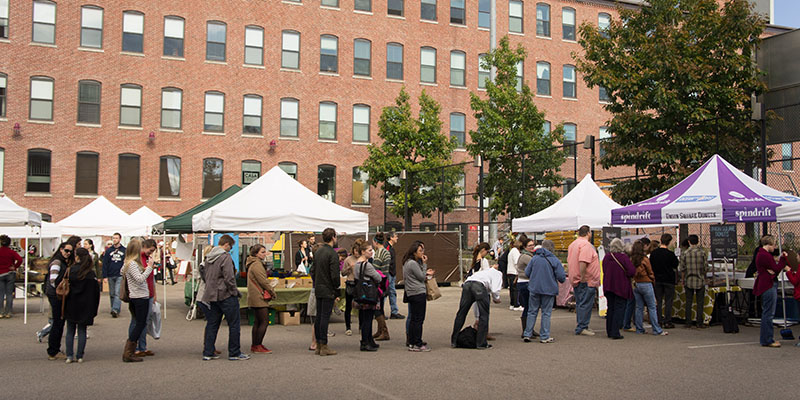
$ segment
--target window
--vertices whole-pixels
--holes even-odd
[[[513,0],[509,2],[509,32],[523,33],[523,1],[515,1]]]
[[[357,205],[369,205],[370,201],[368,180],[370,175],[365,171],[361,171],[359,167],[353,167],[352,188],[352,204]]]
[[[182,92],[180,89],[172,88],[163,88],[162,92],[161,119],[161,128],[181,129],[182,123]]]
[[[8,39],[9,35],[8,30],[8,17],[9,13],[8,0],[0,0],[0,38],[4,39]],[[0,174],[0,191],[2,191],[2,174]]]
[[[575,10],[567,7],[562,9],[562,36],[564,40],[575,40]]]
[[[540,95],[551,96],[550,81],[550,64],[546,62],[537,62],[537,94]]]
[[[119,154],[118,173],[118,196],[129,196],[136,197],[140,196],[140,156],[135,154]]]
[[[436,83],[436,49],[429,47],[421,47],[421,55],[420,78],[421,82],[432,83]]]
[[[793,169],[792,150],[792,143],[784,143],[781,145],[782,163],[782,169],[786,171],[790,171]]]
[[[164,20],[164,33],[163,56],[180,57],[184,57],[184,26],[185,22],[183,18],[172,16],[167,16]]]
[[[599,13],[598,16],[598,28],[604,35],[605,37],[605,31],[607,31],[610,26],[611,18],[610,14],[606,13]]]
[[[261,162],[256,160],[246,160],[242,162],[242,186],[246,186],[258,179],[261,175]]]
[[[543,124],[542,129],[544,134],[549,134],[552,132],[551,123],[552,122],[548,121],[545,120]]]
[[[97,48],[102,48],[103,40],[103,9],[90,6],[81,7],[81,31],[80,44],[82,47]]]
[[[563,185],[563,195],[567,195],[576,185],[576,184],[575,180],[571,178],[568,178],[564,180]]]
[[[525,61],[521,60],[517,62],[516,67],[516,90],[521,93],[524,80],[524,62]]]
[[[319,139],[330,140],[336,140],[337,126],[337,107],[336,103],[328,102],[321,102],[319,105]]]
[[[298,114],[299,102],[297,99],[286,98],[281,99],[280,136],[285,137],[298,137]]]
[[[243,133],[247,134],[262,135],[262,97],[255,95],[244,95],[243,118]]]
[[[370,108],[368,105],[360,104],[353,105],[353,142],[361,142],[368,143],[370,139]]]
[[[387,46],[387,79],[403,80],[403,45],[396,43],[389,43]]]
[[[325,72],[338,73],[338,38],[330,35],[322,35],[321,38],[320,63],[320,71]]]
[[[465,86],[465,53],[460,51],[451,51],[450,70],[450,84],[454,86]]]
[[[450,113],[450,133],[451,139],[455,139],[457,146],[457,148],[461,149],[465,148],[465,114],[459,113]]]
[[[321,0],[321,4],[322,6],[337,7],[338,9],[339,5],[339,1],[337,0]]]
[[[53,79],[45,77],[32,77],[31,80],[29,118],[32,120],[53,120],[53,93],[54,83]]]
[[[404,16],[404,0],[387,0],[387,14],[397,16]]]
[[[42,149],[32,149],[28,151],[27,178],[26,192],[50,193],[51,171],[51,151]]]
[[[129,84],[121,85],[120,104],[120,120],[119,124],[122,126],[141,126],[141,108],[142,90],[141,86]]]
[[[4,74],[0,74],[0,118],[5,118],[7,115],[7,76]]]
[[[354,5],[354,9],[356,10],[370,12],[372,11],[371,6],[372,6],[371,1],[372,0],[355,0]]]
[[[318,195],[331,202],[335,202],[336,182],[335,175],[336,167],[331,165],[320,165],[318,168],[318,176],[317,189]]]
[[[222,191],[223,169],[223,160],[215,158],[207,158],[203,160],[203,175],[202,194],[202,198],[207,199],[214,196]]]
[[[225,102],[223,93],[217,92],[206,92],[205,97],[204,131],[211,132],[223,132],[224,128],[224,106]]]
[[[122,47],[122,51],[136,53],[143,53],[143,34],[144,14],[136,11],[127,11],[123,13],[123,26]]]
[[[76,159],[76,170],[75,193],[77,195],[94,195],[98,194],[98,183],[99,157],[98,153],[92,152],[78,152]]]
[[[371,41],[364,39],[355,39],[354,44],[354,75],[365,76],[371,76]]]
[[[576,125],[572,123],[566,123],[563,125],[564,129],[564,143],[568,156],[572,157],[576,157],[577,153],[576,137],[577,137]]]
[[[174,198],[180,197],[180,184],[181,160],[179,157],[171,156],[160,156],[159,179],[159,197]]]
[[[491,24],[491,0],[479,0],[478,9],[478,26],[482,28],[490,28]]]
[[[282,31],[282,43],[281,66],[282,68],[299,69],[300,42],[300,33],[293,31]]]
[[[450,15],[450,22],[454,24],[464,25],[466,24],[465,15],[465,0],[451,0]]]
[[[563,97],[568,98],[576,98],[576,84],[575,67],[571,65],[563,65]]]
[[[206,60],[224,62],[226,59],[226,24],[215,21],[207,22],[206,58]]]
[[[458,189],[458,194],[456,200],[459,208],[465,208],[466,190],[466,174],[461,173],[458,180],[456,184]]]
[[[542,3],[538,3],[536,7],[537,13],[537,36],[550,37],[550,6]]]
[[[599,92],[599,101],[604,103],[611,102],[611,99],[606,88],[602,86],[598,86]]]
[[[256,26],[247,26],[245,29],[245,50],[244,63],[252,65],[263,65],[263,48],[264,32],[263,28]]]
[[[100,110],[101,88],[101,84],[96,81],[84,80],[79,82],[78,95],[78,111],[77,122],[85,123],[100,124]]]
[[[296,180],[297,178],[297,164],[289,162],[280,162],[278,165],[281,170],[282,170],[294,179]]]
[[[599,157],[602,158],[605,154],[605,150],[603,145],[605,141],[611,137],[607,127],[604,126],[599,128],[598,142],[599,152]]]
[[[56,5],[55,3],[48,1],[33,1],[33,25],[32,40],[33,42],[49,44],[55,44]]]
[[[421,17],[420,15],[421,20],[436,21],[437,19],[437,10],[436,8],[437,4],[437,0],[421,0]]]
[[[478,88],[482,89],[486,88],[486,82],[490,80],[491,74],[491,70],[485,66],[487,54],[480,54],[478,58]]]

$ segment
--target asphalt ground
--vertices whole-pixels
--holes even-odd
[[[702,330],[675,328],[665,337],[625,333],[625,340],[613,341],[604,336],[605,321],[594,313],[590,327],[599,333],[595,337],[574,336],[575,314],[561,308],[554,311],[552,321],[553,344],[523,343],[520,339],[520,313],[508,310],[507,290],[503,292],[503,303],[491,306],[490,331],[497,339],[490,350],[451,349],[448,343],[460,295],[460,287],[442,288],[443,297],[428,304],[423,338],[434,350],[428,353],[411,353],[404,347],[404,320],[388,320],[392,340],[382,343],[378,353],[359,352],[359,335],[345,336],[342,316],[333,316],[329,346],[339,352],[338,356],[318,357],[308,350],[312,326],[269,326],[264,343],[274,354],[255,354],[249,361],[227,361],[224,350],[220,360],[201,361],[204,320],[187,321],[181,284],[168,287],[168,309],[160,340],[148,339],[149,348],[157,354],[140,363],[122,363],[121,356],[130,317],[126,308],[119,319],[111,319],[107,293],[103,293],[99,315],[91,329],[83,364],[47,360],[45,344],[36,341],[35,332],[47,322],[46,314],[39,314],[39,299],[31,299],[28,325],[23,324],[21,300],[15,301],[15,318],[0,320],[0,399],[100,399],[134,397],[152,399],[249,398],[334,399],[387,399],[612,398],[630,399],[717,398],[794,398],[800,348],[785,340],[781,349],[764,348],[758,345],[758,327],[742,327],[739,334],[723,334],[721,325]],[[249,350],[251,326],[243,325],[241,335],[242,349]],[[223,323],[217,342],[217,349],[227,349],[227,326]],[[401,312],[406,314],[406,305],[400,304]]]

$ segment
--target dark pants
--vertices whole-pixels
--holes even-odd
[[[514,282],[518,276],[511,274],[506,275],[507,283],[509,291],[510,299],[510,305],[514,307],[520,306],[521,298],[519,297],[517,285]]]
[[[361,335],[361,344],[366,345],[372,342],[372,323],[374,315],[374,310],[366,309],[368,310],[359,310],[358,314],[359,328]],[[327,328],[323,334],[327,337]]]
[[[468,281],[462,287],[462,293],[459,308],[454,323],[451,339],[451,345],[455,346],[457,336],[464,324],[467,316],[473,303],[477,303],[479,314],[479,319],[476,342],[478,347],[487,347],[488,344],[486,338],[488,333],[489,315],[489,294],[486,288],[482,283],[474,281]]]
[[[381,296],[378,309],[374,310],[374,314],[376,318],[380,316],[385,316],[384,309],[385,300],[386,296],[384,295],[385,296]]]
[[[52,313],[52,324],[48,340],[48,345],[47,354],[50,356],[54,356],[61,351],[61,342],[64,331],[64,321],[62,318],[62,312],[61,308],[62,304],[61,300],[55,295],[48,295],[48,298]]]
[[[685,288],[686,307],[685,314],[685,321],[687,325],[691,325],[691,313],[693,301],[693,296],[696,300],[697,306],[696,321],[696,325],[698,326],[702,325],[704,320],[703,315],[704,300],[704,296],[705,288],[703,287],[699,289],[695,289]]]
[[[409,313],[408,338],[408,343],[411,345],[421,346],[423,343],[422,339],[423,325],[426,313],[427,294],[423,293],[407,297]]]
[[[316,318],[314,324],[314,330],[317,344],[327,345],[327,335],[330,318],[334,303],[334,299],[318,297],[316,297],[317,307]]]
[[[149,314],[149,308],[150,302],[149,298],[137,298],[133,299],[130,299],[129,308],[131,315],[135,322],[133,329],[129,331],[129,335],[128,340],[132,342],[137,342],[144,331],[146,327],[147,318]]]
[[[351,330],[351,321],[352,311],[353,295],[349,294],[346,293],[345,315],[344,316],[346,328],[346,330]]]
[[[255,308],[250,308],[254,311],[255,319],[254,324],[252,328],[251,335],[251,346],[263,345],[263,339],[266,333],[269,323],[268,319],[269,311],[269,307],[257,307]]]
[[[215,343],[223,315],[227,321],[229,334],[228,347],[228,357],[236,357],[241,354],[240,343],[240,311],[238,298],[233,295],[221,301],[211,302],[211,306],[206,315],[206,325],[204,335],[204,356],[214,356]]]
[[[608,338],[620,337],[620,330],[623,325],[623,321],[628,300],[609,291],[605,291],[604,293],[607,299],[607,305],[608,307],[606,317],[606,330]]]
[[[521,317],[523,337],[526,328],[527,318],[529,307],[529,282],[517,282],[518,296],[520,304],[523,308]]]
[[[656,301],[656,305],[659,322],[661,322],[662,327],[667,323],[671,323],[672,317],[672,308],[675,291],[675,284],[656,282],[654,285]],[[662,306],[662,301],[663,303],[663,309]]]

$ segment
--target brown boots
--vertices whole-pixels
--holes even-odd
[[[386,322],[386,316],[380,315],[376,317],[377,325],[378,325],[376,333],[373,336],[375,341],[383,341],[390,340],[390,338]]]
[[[328,356],[337,355],[337,352],[329,348],[327,344],[318,344],[317,346],[319,353],[320,356]]]
[[[126,341],[122,358],[123,362],[140,362],[144,360],[139,357],[134,356],[135,349],[136,345],[136,342],[128,341]]]

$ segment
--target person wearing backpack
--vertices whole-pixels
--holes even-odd
[[[56,289],[63,279],[65,272],[71,266],[68,260],[72,259],[73,246],[67,242],[63,242],[50,259],[49,272],[49,277],[45,282],[45,291],[51,308],[52,316],[52,323],[48,340],[48,345],[47,352],[49,360],[67,359],[61,351],[61,342],[63,334],[64,320],[62,317],[62,300],[56,293]]]
[[[551,343],[555,340],[550,336],[550,320],[552,311],[558,291],[558,283],[562,283],[567,279],[562,263],[554,254],[554,243],[550,240],[543,240],[541,248],[537,249],[525,270],[525,275],[529,277],[529,308],[523,340],[527,343],[531,341],[533,329],[540,309],[542,313],[539,335],[540,343]]]
[[[372,352],[377,351],[379,347],[372,334],[372,321],[376,310],[379,310],[380,306],[378,302],[373,303],[368,301],[363,301],[357,295],[352,306],[358,310],[359,328],[361,333],[360,350]],[[376,287],[381,283],[382,277],[368,260],[373,256],[373,246],[367,242],[363,242],[359,249],[360,254],[353,268],[354,277],[357,290],[360,285],[371,284]]]
[[[100,300],[100,288],[95,270],[94,259],[87,248],[78,248],[76,252],[76,264],[70,267],[68,280],[70,288],[65,301],[64,319],[66,320],[66,364],[76,361],[81,364],[83,361],[87,335],[87,326],[92,325],[94,318],[97,314]],[[77,353],[73,352],[76,329],[78,338],[78,344]]]

